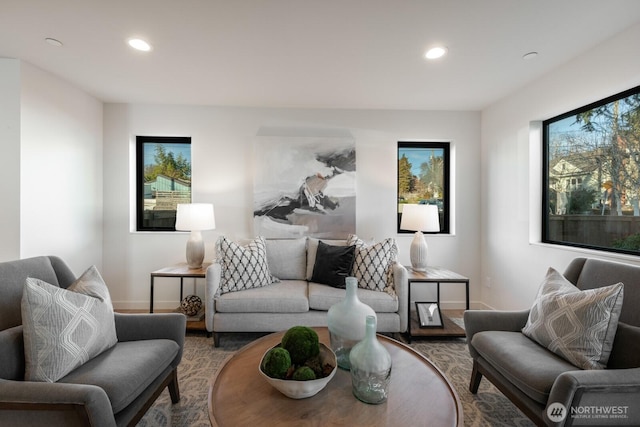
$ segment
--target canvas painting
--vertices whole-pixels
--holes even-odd
[[[356,168],[355,141],[351,138],[328,137],[324,138],[302,137],[261,137],[256,139],[255,148],[254,212],[254,231],[256,235],[275,238],[293,238],[305,236],[329,239],[344,239],[351,233],[355,233],[356,183]]]

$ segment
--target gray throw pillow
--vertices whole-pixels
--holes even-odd
[[[21,306],[22,312],[25,358],[25,381],[55,382],[89,360],[115,345],[117,341],[114,314],[111,306],[97,298],[54,286],[38,279],[27,278],[23,292]]]
[[[619,283],[609,286],[585,290],[580,290],[554,269],[550,268],[539,290],[522,333],[578,367],[584,369],[602,369],[606,367],[614,341],[623,300],[623,284]]]

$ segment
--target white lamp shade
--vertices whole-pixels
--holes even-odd
[[[406,230],[428,232],[439,232],[440,230],[438,207],[436,205],[408,204],[403,205],[400,228]]]
[[[215,224],[214,209],[213,204],[201,203],[195,203],[191,204],[178,204],[175,228],[180,231],[197,231],[215,229]]]

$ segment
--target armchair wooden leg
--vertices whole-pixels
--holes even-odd
[[[477,362],[474,360],[471,377],[469,388],[469,390],[472,394],[476,394],[478,390],[482,377],[482,373],[480,373],[477,366]]]
[[[213,332],[213,346],[215,347],[219,347],[220,341],[220,334],[216,332]]]
[[[177,368],[175,368],[172,372],[171,377],[172,375],[172,378],[168,385],[168,387],[172,403],[174,404],[179,402],[180,400],[180,394],[178,381],[177,374]]]

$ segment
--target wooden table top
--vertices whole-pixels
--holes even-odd
[[[388,426],[429,425],[442,427],[463,425],[462,405],[456,392],[446,377],[427,359],[406,345],[387,337],[378,335],[380,341],[392,356],[392,369],[389,395],[386,402],[378,405],[370,405],[357,400],[352,393],[350,372],[338,368],[336,374],[326,387],[313,397],[297,400],[286,397],[266,382],[258,372],[259,362],[266,351],[280,342],[284,332],[278,332],[261,338],[247,345],[229,357],[211,380],[208,399],[209,417],[213,427],[242,426],[246,425],[313,426],[341,425],[348,426]],[[321,342],[329,346],[329,334],[327,328],[314,328],[318,333]]]

